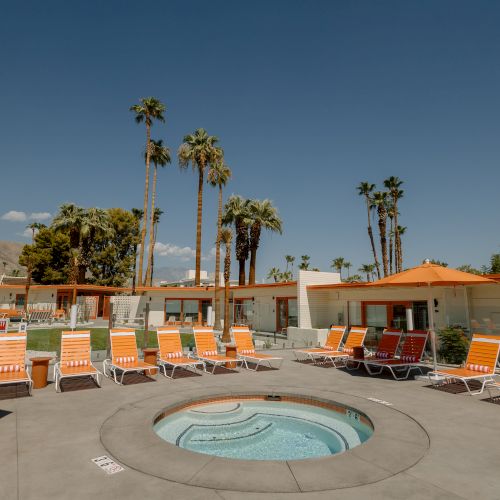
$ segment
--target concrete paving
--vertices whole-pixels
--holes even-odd
[[[223,500],[244,499],[414,499],[462,499],[475,497],[494,500],[500,499],[500,437],[499,426],[500,406],[483,402],[487,395],[471,397],[463,394],[450,394],[427,388],[425,382],[412,380],[400,382],[382,378],[369,378],[354,372],[308,366],[293,362],[291,351],[282,351],[286,359],[280,371],[251,372],[243,370],[237,374],[189,377],[172,380],[159,376],[156,382],[118,386],[106,378],[101,387],[56,394],[53,385],[34,391],[34,396],[0,401],[0,499],[37,499],[142,498]],[[373,419],[375,426],[374,436],[364,444],[343,454],[323,460],[269,463],[268,467],[251,470],[247,463],[199,455],[175,448],[178,456],[172,455],[171,445],[159,441],[151,431],[151,416],[173,403],[209,394],[257,392],[267,393],[271,390],[314,396],[355,405]],[[101,455],[110,455],[126,469],[114,475],[107,475],[90,460]],[[277,484],[274,492],[260,492],[268,484]],[[386,406],[367,398],[383,400],[392,405]],[[245,475],[252,479],[241,489]],[[166,462],[165,455],[173,456],[174,460]]]

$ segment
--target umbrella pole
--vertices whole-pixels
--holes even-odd
[[[431,341],[432,351],[433,358],[434,370],[437,370],[437,365],[436,342],[436,336],[434,324],[434,309],[432,289],[430,284],[428,284],[429,294],[428,302],[429,324],[429,329],[431,337]]]

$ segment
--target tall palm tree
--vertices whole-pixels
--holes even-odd
[[[386,204],[387,210],[387,214],[390,221],[389,234],[389,270],[392,275],[394,271],[394,267],[393,265],[396,260],[396,249],[394,243],[395,234],[394,221],[395,213],[393,201],[388,199]]]
[[[231,177],[232,174],[230,169],[224,162],[222,158],[212,164],[207,175],[207,181],[214,187],[218,187],[218,205],[217,226],[215,268],[215,295],[214,297],[215,307],[214,330],[221,330],[221,320],[220,299],[219,295],[220,287],[220,237],[222,226],[223,194],[223,188],[227,183]]]
[[[388,193],[379,191],[374,193],[372,201],[373,205],[376,207],[378,215],[378,222],[379,228],[381,249],[383,266],[384,273],[384,277],[388,276],[389,272],[388,265],[387,242],[386,236],[387,216],[387,210],[386,205]]]
[[[154,215],[153,222],[154,226],[153,231],[153,247],[154,249],[156,244],[157,238],[157,231],[161,216],[164,212],[160,208],[156,207],[154,209]],[[154,272],[154,251],[151,257],[151,283],[153,282]]]
[[[302,255],[301,258],[301,262],[299,265],[299,269],[301,270],[305,270],[305,271],[309,270],[310,262],[310,256],[308,255]]]
[[[231,342],[230,331],[230,322],[229,299],[230,291],[229,293],[229,288],[231,265],[231,245],[233,234],[231,228],[222,228],[220,234],[220,242],[225,245],[224,272],[224,282],[225,286],[224,303],[224,324],[222,340],[224,342]]]
[[[275,283],[276,282],[280,281],[281,276],[282,274],[278,268],[274,267],[270,269],[267,276],[267,279],[273,279]]]
[[[137,259],[137,254],[138,246],[140,242],[141,222],[144,213],[142,209],[132,208],[131,212],[134,218],[135,225],[134,230],[135,235],[134,240],[133,257],[134,255],[133,266],[132,289],[132,295],[135,295],[136,291]]]
[[[150,175],[149,170],[152,151],[150,132],[154,120],[165,122],[164,113],[166,109],[165,105],[159,100],[153,97],[141,98],[140,103],[130,107],[130,111],[135,112],[135,120],[137,124],[145,122],[146,128],[146,162],[145,183],[143,213],[143,221],[141,231],[141,239],[139,257],[138,283],[141,284],[143,281],[143,265],[148,211],[149,191],[149,181]]]
[[[373,234],[371,223],[371,214],[373,206],[371,202],[371,196],[376,186],[367,182],[361,182],[357,188],[359,195],[364,197],[365,199],[367,211],[367,220],[368,224],[367,229],[371,245],[378,277],[380,279],[381,276],[380,271],[380,266],[377,255]]]
[[[333,259],[330,267],[331,267],[337,270],[337,271],[340,275],[340,279],[342,280],[342,268],[344,267],[345,259],[346,258],[340,257]]]
[[[399,243],[398,247],[399,255],[399,263],[400,261],[402,266],[403,258],[403,252],[402,247],[403,249],[401,238],[405,233],[408,227],[404,226],[398,226]],[[403,271],[403,268],[401,267],[399,272]]]
[[[161,139],[156,141],[154,140],[151,141],[151,160],[154,166],[151,199],[150,223],[149,234],[149,243],[147,267],[145,282],[144,281],[145,286],[152,286],[152,272],[154,249],[155,206],[157,175],[158,166],[164,167],[171,162],[170,149],[163,145],[163,141]],[[147,152],[145,152],[145,158],[147,158]]]
[[[399,249],[401,243],[400,238],[398,227],[398,200],[403,197],[404,191],[399,188],[404,183],[398,178],[400,177],[392,176],[384,181],[384,185],[389,192],[394,208],[394,238],[396,261],[396,272],[400,272],[402,269],[402,255]]]
[[[209,136],[207,132],[203,128],[199,128],[192,134],[187,135],[183,138],[183,142],[179,148],[178,153],[179,166],[186,169],[190,163],[193,169],[198,171],[198,193],[197,216],[196,243],[196,258],[195,287],[200,285],[201,257],[202,223],[203,188],[205,169],[221,157],[222,150],[216,146],[218,138],[214,136]]]
[[[349,262],[347,261],[343,263],[343,268],[347,270],[347,278],[350,278],[350,269],[352,266],[353,265]]]
[[[273,206],[271,200],[251,200],[249,203],[249,217],[251,222],[250,229],[250,239],[249,244],[250,252],[249,285],[255,284],[256,270],[256,255],[260,242],[261,232],[263,228],[273,232],[282,233],[282,221],[279,216],[277,209]]]
[[[291,269],[290,270],[291,275],[293,278],[293,266],[295,259],[295,257],[291,255],[285,255],[286,267],[285,273],[289,271],[289,265],[291,265]]]
[[[373,264],[362,264],[358,271],[366,275],[367,282],[371,282],[371,277],[375,270],[375,265]]]
[[[24,310],[26,313],[28,309],[29,293],[31,285],[33,264],[31,255],[32,251],[28,252],[27,267],[27,278],[25,288],[25,293]],[[27,226],[27,229],[31,229],[32,233],[32,247],[35,242],[35,233],[41,229],[46,227],[46,225],[38,222],[33,222]],[[5,268],[5,262],[4,264],[4,270]]]
[[[236,255],[239,265],[239,285],[245,285],[246,280],[245,271],[245,264],[249,254],[249,236],[248,231],[250,223],[249,212],[249,201],[238,195],[231,195],[225,204],[224,211],[222,218],[222,224],[226,226],[234,224],[236,233],[235,250]]]

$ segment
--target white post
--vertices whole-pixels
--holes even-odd
[[[428,283],[429,293],[428,303],[429,323],[429,329],[431,337],[431,341],[433,358],[434,370],[437,370],[437,365],[436,342],[436,337],[434,321],[434,303],[431,285]]]
[[[213,310],[212,306],[208,306],[207,311],[207,326],[213,326],[214,323]]]
[[[406,308],[406,313],[407,327],[407,331],[409,331],[414,330],[413,313],[413,311],[411,307],[407,307],[409,308]]]
[[[76,327],[77,321],[77,316],[78,306],[75,304],[74,303],[71,307],[70,316],[70,327],[73,331]]]
[[[472,329],[471,325],[470,318],[469,304],[467,287],[465,285],[464,287],[464,293],[465,309],[465,313],[466,325],[469,330],[469,335],[472,336]]]

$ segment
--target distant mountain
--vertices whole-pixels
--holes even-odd
[[[180,267],[174,267],[167,266],[163,267],[154,268],[154,285],[156,285],[161,281],[176,281],[184,278],[188,268]]]
[[[11,275],[13,270],[20,270],[21,274],[25,274],[23,267],[19,265],[18,261],[24,244],[19,242],[8,241],[4,241],[0,240],[0,274],[4,274],[4,266],[6,275]]]

